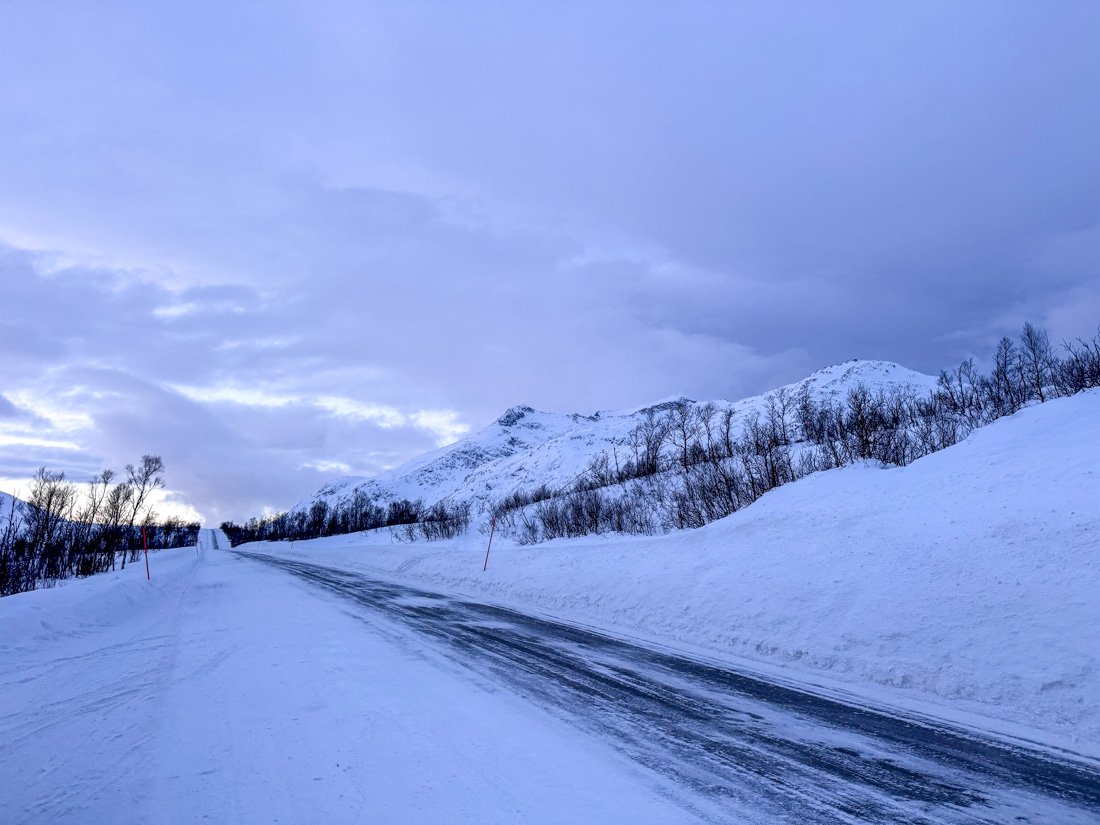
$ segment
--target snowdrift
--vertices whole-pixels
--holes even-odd
[[[73,642],[89,637],[89,644],[98,644],[96,637],[102,630],[132,625],[136,627],[164,620],[164,603],[177,597],[197,569],[197,551],[193,547],[157,551],[148,557],[153,579],[147,581],[145,559],[128,563],[126,568],[77,579],[67,579],[43,588],[0,598],[0,655],[17,662],[23,655],[64,641]]]

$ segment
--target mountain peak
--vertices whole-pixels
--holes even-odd
[[[527,415],[535,413],[535,411],[532,407],[522,404],[511,407],[502,415],[497,419],[496,423],[503,427],[509,427],[515,425]]]

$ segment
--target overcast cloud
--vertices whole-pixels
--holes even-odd
[[[164,456],[175,503],[214,521],[287,508],[335,475],[375,473],[481,427],[516,402],[566,412],[626,407],[680,392],[697,398],[743,397],[847,358],[885,358],[928,372],[989,352],[996,339],[1032,319],[1060,338],[1092,334],[1100,317],[1100,8],[1096,3],[631,3],[5,3],[0,6],[0,489],[14,490],[43,463],[79,480],[152,452]]]

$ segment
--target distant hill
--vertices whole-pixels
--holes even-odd
[[[316,493],[298,504],[293,511],[306,510],[317,500],[324,499],[332,506],[351,499],[359,491],[378,504],[405,499],[421,499],[429,506],[437,502],[469,502],[475,512],[519,489],[528,490],[544,484],[554,487],[566,486],[584,470],[592,458],[602,451],[617,450],[621,455],[628,444],[628,434],[652,411],[661,412],[683,400],[698,407],[705,403],[675,396],[650,404],[621,411],[600,411],[591,415],[548,413],[524,405],[514,406],[485,428],[450,445],[425,454],[397,468],[371,478],[347,476],[323,485]],[[807,378],[783,388],[793,395],[807,388],[815,400],[844,399],[849,389],[860,383],[871,390],[910,387],[924,394],[935,386],[935,378],[886,361],[852,360],[816,371]],[[740,426],[754,414],[764,412],[770,392],[733,402],[711,401],[717,410],[732,408]]]

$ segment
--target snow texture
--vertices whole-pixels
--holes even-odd
[[[749,507],[704,528],[656,537],[591,537],[522,547],[495,539],[487,572],[482,573],[486,536],[474,531],[455,542],[399,544],[385,530],[298,543],[249,545],[254,549],[374,572],[701,651],[775,674],[1090,754],[1100,753],[1100,391],[1094,390],[1032,407],[974,432],[966,441],[902,468],[863,465],[819,473],[774,490]],[[547,464],[565,465],[561,431],[577,432],[577,421],[517,410],[514,423],[493,425],[472,440],[485,445],[529,418],[534,432],[555,431],[523,456],[525,471],[542,449]],[[603,414],[586,426],[594,443],[626,428],[625,414]],[[410,479],[440,457],[407,468],[398,478]],[[498,479],[512,456],[492,461]]]
[[[355,618],[339,600],[298,584],[285,574],[208,546],[151,554],[152,582],[146,581],[144,564],[0,600],[0,742],[1,821],[74,825],[219,822],[430,823],[690,822],[698,820],[662,796],[649,773],[561,720],[432,652],[396,628]]]

